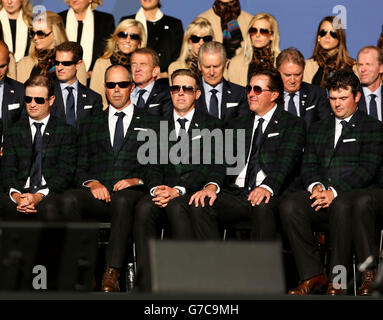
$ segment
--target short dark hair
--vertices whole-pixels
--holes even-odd
[[[284,104],[284,86],[280,73],[274,68],[263,68],[265,69],[260,68],[251,74],[250,79],[251,80],[254,76],[263,75],[267,76],[269,79],[269,84],[268,86],[271,91],[278,92],[279,94],[278,98],[276,99],[276,103],[279,105],[283,106]]]
[[[115,67],[122,67],[126,70],[128,71],[129,75],[129,81],[132,81],[133,78],[132,77],[131,69],[126,66],[127,65],[119,64],[113,64],[109,66],[105,71],[104,78],[106,83],[106,76],[109,70]]]
[[[300,51],[294,47],[290,47],[281,51],[276,60],[276,68],[279,70],[280,67],[285,60],[289,62],[297,64],[303,67],[304,69],[305,65],[305,61],[304,57]]]
[[[196,83],[196,90],[200,90],[200,85],[201,87],[200,80],[200,79],[197,74],[189,69],[179,69],[175,71],[174,71],[171,76],[171,83],[173,84],[175,77],[180,76],[188,76],[194,79]]]
[[[347,70],[339,70],[334,73],[332,77],[328,80],[327,85],[326,87],[328,91],[333,90],[343,89],[347,90],[350,86],[351,88],[352,93],[355,97],[359,91],[361,86],[360,83],[359,79],[355,74],[353,71]]]
[[[73,56],[73,61],[77,63],[78,61],[82,60],[83,56],[83,49],[81,45],[76,42],[72,41],[68,41],[62,43],[56,47],[56,51],[72,52]]]
[[[160,65],[160,59],[158,55],[154,50],[150,48],[145,47],[143,48],[138,48],[131,54],[131,58],[136,54],[145,54],[150,55],[152,59],[153,67],[161,66]]]
[[[48,90],[48,98],[54,95],[54,91],[55,87],[54,81],[51,76],[50,76],[39,74],[35,75],[32,75],[24,84],[24,88],[31,87],[35,87],[37,86],[42,87],[46,87]]]

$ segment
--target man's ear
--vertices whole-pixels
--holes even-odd
[[[81,65],[83,62],[83,60],[79,60],[76,64],[76,70],[79,70],[80,69]]]
[[[49,106],[51,107],[53,104],[55,100],[55,95],[52,95],[52,96],[48,98]]]

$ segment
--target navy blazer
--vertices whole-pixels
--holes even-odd
[[[147,112],[153,115],[158,116],[164,116],[168,115],[172,108],[172,103],[170,94],[169,83],[167,77],[162,79],[156,80],[154,85],[145,104],[145,108]]]

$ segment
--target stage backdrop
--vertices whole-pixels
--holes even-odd
[[[382,29],[383,19],[383,0],[335,0],[269,0],[265,1],[255,0],[240,0],[242,9],[252,14],[267,12],[275,16],[279,24],[281,36],[280,49],[294,46],[301,50],[307,59],[311,56],[314,45],[314,36],[319,22],[324,16],[331,15],[339,16],[346,24],[347,45],[351,56],[355,58],[359,49],[366,45],[376,45],[379,36]],[[176,17],[182,20],[184,28],[197,16],[212,6],[215,0],[161,0],[163,13]],[[114,14],[117,25],[123,15],[136,13],[140,6],[138,0],[104,0],[104,5],[98,9]],[[34,5],[44,5],[48,10],[59,12],[68,8],[63,0],[29,0]]]

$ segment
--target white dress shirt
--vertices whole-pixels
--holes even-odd
[[[70,86],[73,87],[72,94],[73,92],[75,107],[75,115],[77,119],[77,107],[78,89],[78,80],[77,80],[71,85],[66,84],[68,83],[60,83],[60,86],[62,94],[64,105],[64,110],[66,115],[66,108],[67,98],[69,94],[69,92],[66,88]]]
[[[142,97],[146,103],[154,86],[155,82],[156,81],[153,81],[145,87],[143,88],[136,86],[135,87],[132,92],[130,96],[131,103],[134,105],[136,105],[138,101],[139,95],[139,91],[143,89],[145,89],[146,90]]]
[[[221,107],[222,103],[223,87],[223,82],[221,82],[214,87],[205,82],[205,81],[202,77],[202,82],[205,94],[205,99],[208,112],[210,112],[210,101],[213,94],[210,92],[212,89],[216,89],[217,91],[216,95],[218,102],[218,118],[221,119]]]
[[[369,88],[364,86],[362,87],[366,102],[366,106],[367,112],[370,116],[370,106],[371,96],[369,95],[373,94],[376,96],[375,99],[377,107],[378,120],[382,121],[382,112],[381,108],[382,98],[381,89],[382,91],[382,87],[381,85],[373,92],[371,92]]]

